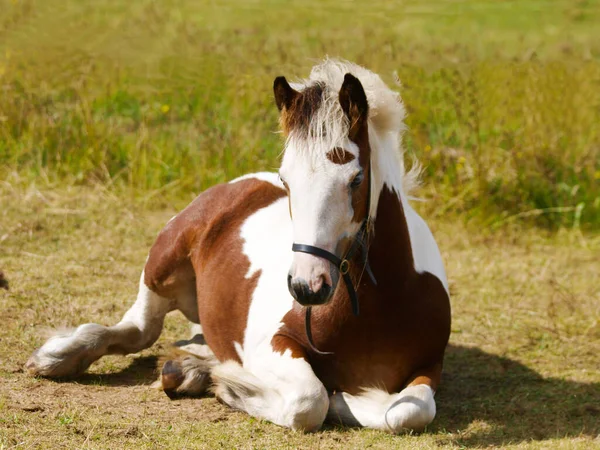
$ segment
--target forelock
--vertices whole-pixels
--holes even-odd
[[[319,155],[324,155],[336,147],[340,147],[348,135],[349,129],[348,119],[344,113],[339,102],[339,93],[322,82],[314,82],[307,85],[294,85],[300,94],[294,100],[291,106],[283,111],[281,118],[282,129],[287,136],[288,144],[293,144],[295,148],[304,150]]]

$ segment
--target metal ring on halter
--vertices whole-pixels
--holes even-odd
[[[350,268],[350,264],[348,260],[346,259],[345,259],[340,263],[339,270],[342,275],[348,274],[347,273],[349,272]]]

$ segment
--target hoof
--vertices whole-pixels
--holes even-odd
[[[34,352],[29,358],[26,363],[24,367],[28,374],[32,376],[36,376],[40,375],[40,365],[37,356],[37,352]]]
[[[40,347],[31,354],[24,367],[28,374],[35,377],[60,378],[72,378],[82,374],[97,357],[85,358],[76,354],[69,357],[61,356],[57,356],[44,350],[44,347]]]
[[[58,360],[50,356],[46,356],[37,349],[31,355],[24,366],[25,369],[30,376],[39,377],[45,377],[58,378],[67,375],[62,373],[60,370],[60,365]]]
[[[163,366],[161,373],[161,382],[163,390],[170,399],[174,399],[179,397],[177,390],[184,380],[184,376],[182,367],[180,363],[176,361],[168,360]]]

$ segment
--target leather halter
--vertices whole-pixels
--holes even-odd
[[[358,316],[360,312],[358,297],[350,275],[350,260],[358,248],[362,249],[363,266],[375,286],[377,283],[370,267],[368,260],[368,254],[367,241],[369,229],[370,216],[371,190],[371,169],[369,164],[368,190],[367,193],[367,215],[355,237],[352,244],[344,257],[340,258],[331,252],[315,246],[304,244],[293,243],[292,247],[292,251],[297,252],[302,252],[326,259],[334,265],[340,273],[346,285],[351,302],[352,311],[355,316]],[[305,325],[308,342],[309,345],[314,352],[321,355],[330,355],[334,352],[324,352],[317,349],[313,341],[310,323],[311,323],[311,307],[306,307],[305,320]]]

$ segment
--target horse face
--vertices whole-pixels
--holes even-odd
[[[316,133],[310,131],[327,129],[326,125],[313,122],[332,120],[321,112],[324,94],[317,85],[312,91],[308,88],[301,92],[294,91],[283,78],[284,88],[275,83],[275,94],[278,105],[282,111],[282,123],[292,124],[298,128],[288,127],[288,137],[280,171],[280,177],[288,192],[290,213],[293,225],[294,242],[314,246],[334,254],[341,258],[345,255],[367,215],[370,152],[366,118],[367,108],[366,97],[359,80],[347,74],[334,106],[344,112],[336,117],[344,123],[339,126],[345,132],[337,139],[332,139],[332,133]],[[329,261],[321,257],[305,253],[295,253],[288,277],[288,286],[291,294],[299,303],[307,306],[325,304],[330,300],[339,280],[339,272]],[[309,117],[297,117],[298,113]],[[330,106],[327,111],[336,110]]]

